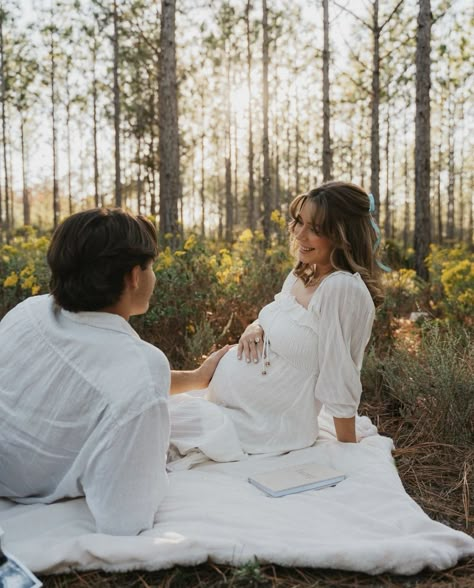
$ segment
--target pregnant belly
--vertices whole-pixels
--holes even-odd
[[[256,364],[237,359],[237,348],[233,348],[222,359],[209,386],[207,399],[226,408],[226,413],[233,422],[243,449],[249,453],[262,453],[298,449],[312,444],[317,437],[317,412],[313,394],[314,386],[314,379],[298,370],[279,356],[273,353],[266,375],[262,375],[262,363]]]
[[[230,350],[219,363],[209,387],[207,398],[217,404],[253,413],[261,411],[267,414],[276,409],[280,412],[295,402],[295,378],[298,379],[298,372],[280,357],[272,357],[271,365],[266,369],[266,375],[262,375],[263,363],[247,363],[245,359],[239,360],[237,356],[237,347]]]

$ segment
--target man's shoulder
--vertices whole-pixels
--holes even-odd
[[[50,312],[53,304],[51,295],[45,294],[46,295],[32,296],[20,302],[7,312],[1,320],[0,325],[4,329],[22,321],[31,321],[31,318],[43,314],[45,315]]]
[[[140,338],[136,340],[136,344],[138,347],[144,363],[147,367],[153,379],[159,378],[161,380],[170,376],[170,367],[169,362],[166,356],[159,348]]]
[[[115,347],[114,357],[107,369],[107,374],[103,373],[99,376],[103,393],[107,396],[109,404],[115,407],[116,415],[120,420],[135,416],[147,410],[158,403],[167,402],[170,388],[170,368],[168,360],[161,350],[140,338],[131,337],[124,340],[122,346]]]

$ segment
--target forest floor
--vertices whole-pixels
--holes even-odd
[[[155,572],[108,573],[96,571],[76,572],[54,576],[45,576],[41,578],[46,588],[112,588],[119,587],[154,588],[231,587],[246,588],[335,587],[339,588],[360,587],[474,588],[474,557],[463,561],[451,569],[440,572],[425,571],[415,576],[399,576],[384,574],[376,576],[331,570],[302,568],[285,568],[273,565],[250,564],[239,568],[208,563],[199,566],[186,568],[179,567]],[[393,403],[387,401],[378,405],[370,404],[361,405],[361,413],[370,416],[382,435],[393,437],[396,447],[394,455],[400,476],[407,492],[424,510],[432,518],[459,530],[474,534],[474,489],[474,448],[435,443],[423,440],[424,434],[422,421],[398,416]]]

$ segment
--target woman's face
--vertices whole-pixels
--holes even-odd
[[[303,263],[311,265],[324,266],[331,265],[330,256],[334,246],[331,240],[320,234],[319,225],[313,223],[314,219],[317,218],[315,205],[306,201],[302,206],[296,218],[293,233],[298,247],[297,252],[298,260]]]

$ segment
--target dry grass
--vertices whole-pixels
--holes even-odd
[[[444,572],[426,572],[409,577],[384,574],[374,577],[363,574],[319,569],[286,568],[270,565],[249,564],[238,568],[210,563],[190,568],[176,568],[151,573],[141,572],[109,574],[97,571],[45,577],[41,578],[46,588],[189,588],[193,587],[280,588],[304,587],[309,588],[351,588],[355,587],[390,588],[398,587],[435,588],[474,588],[474,558],[471,558]],[[422,417],[401,418],[393,401],[377,405],[364,404],[362,412],[369,415],[377,425],[380,432],[393,438],[397,448],[394,453],[400,476],[409,495],[434,519],[470,534],[474,534],[474,448],[437,443],[431,439]]]

